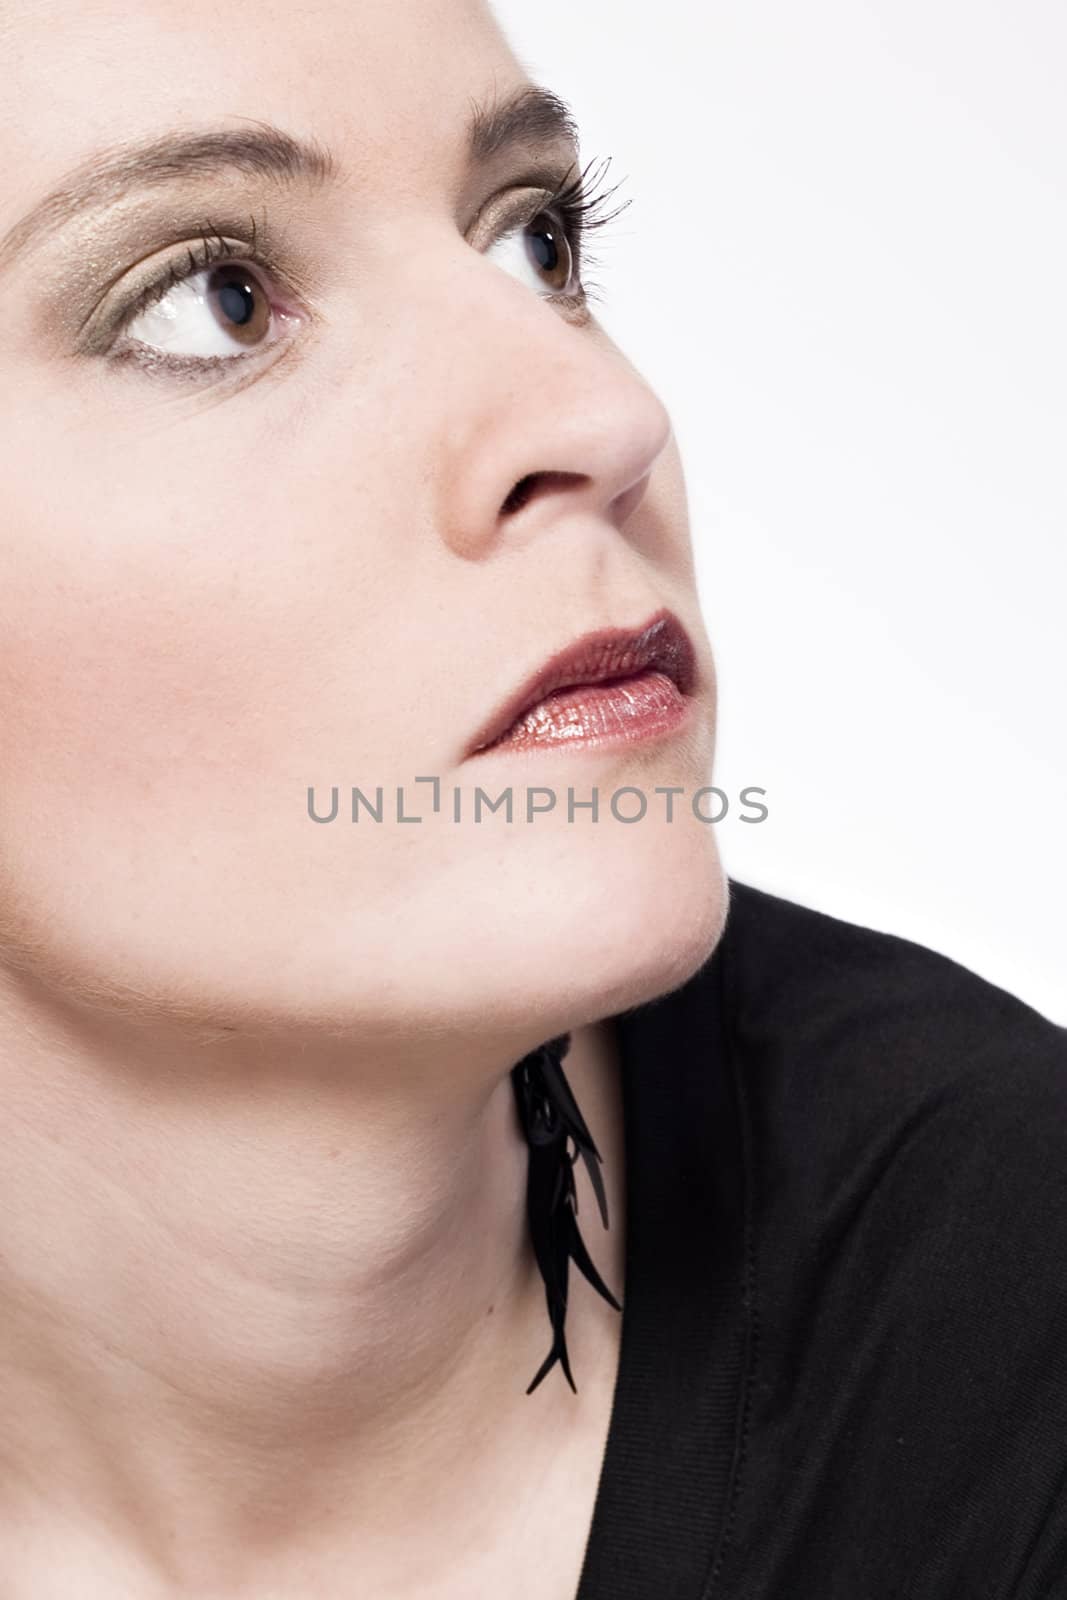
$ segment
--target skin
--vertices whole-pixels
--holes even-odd
[[[624,1152],[614,1015],[684,982],[717,943],[727,900],[713,829],[691,819],[568,825],[564,809],[533,824],[426,822],[317,826],[307,818],[306,788],[397,786],[434,773],[446,792],[532,783],[599,791],[711,782],[715,672],[698,605],[681,469],[664,407],[589,315],[559,305],[483,224],[486,202],[524,183],[536,146],[470,168],[463,139],[472,100],[503,99],[528,81],[485,7],[470,0],[310,0],[299,7],[32,0],[2,9],[0,238],[94,152],[169,130],[269,122],[332,150],[337,177],[297,187],[233,172],[123,199],[0,263],[5,312],[0,409],[4,510],[0,558],[0,1048],[6,1143],[0,1170],[0,1561],[6,1596],[304,1600],[308,1594],[573,1596],[609,1424],[622,1320],[573,1272],[567,1331],[578,1396],[556,1368],[532,1397],[523,1392],[551,1342],[544,1295],[525,1234],[525,1159],[508,1069],[542,1040],[571,1029],[567,1074],[603,1156],[612,1227],[601,1230],[584,1170],[577,1170],[583,1236],[609,1285],[624,1298]],[[79,348],[78,319],[105,313],[140,261],[197,241],[189,211],[266,217],[293,271],[283,339],[242,369],[190,381]],[[466,757],[467,744],[494,708],[548,656],[590,628],[638,625],[665,604],[685,623],[701,669],[695,719],[680,736],[630,748]],[[517,481],[546,472],[520,511],[500,509]]]

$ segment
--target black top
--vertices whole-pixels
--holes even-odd
[[[911,942],[841,921],[734,882],[725,933],[704,967],[680,989],[616,1018],[622,1060],[627,1171],[627,1264],[619,1375],[578,1600],[1060,1600],[1067,1595],[1067,1030],[950,960]]]

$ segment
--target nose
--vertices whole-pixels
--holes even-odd
[[[562,516],[598,517],[622,531],[644,498],[654,465],[672,436],[669,416],[658,396],[593,321],[581,323],[490,262],[469,252],[455,270],[464,275],[461,316],[450,316],[447,340],[450,375],[440,440],[446,458],[435,478],[441,496],[434,524],[453,552],[472,560],[484,559],[501,540],[515,545]]]

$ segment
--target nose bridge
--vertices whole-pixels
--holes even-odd
[[[569,506],[622,523],[638,504],[653,466],[671,437],[671,421],[661,400],[594,321],[582,323],[460,242],[462,252],[453,252],[441,283],[445,309],[433,358],[435,389],[445,399],[438,416],[439,469],[432,475],[442,498],[436,509],[436,526],[457,552],[479,555],[517,512],[528,517],[531,499],[547,495],[558,512]]]

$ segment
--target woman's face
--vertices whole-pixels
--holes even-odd
[[[711,781],[713,667],[697,604],[681,474],[664,409],[583,308],[560,258],[526,228],[573,167],[574,149],[544,109],[506,139],[486,118],[530,85],[479,0],[315,0],[222,7],[204,0],[9,0],[0,27],[0,206],[2,539],[0,543],[0,924],[8,986],[41,982],[71,998],[230,1028],[356,1028],[385,1042],[481,1030],[515,1041],[607,1015],[680,983],[709,951],[722,923],[723,887],[712,827],[694,820],[688,793]],[[637,626],[666,605],[691,634],[701,675],[692,718],[677,736],[620,747],[467,754],[484,721],[545,659],[590,629]],[[627,784],[650,797],[645,820],[624,826],[610,815],[610,795]],[[475,786],[494,797],[512,785],[516,811],[472,817]],[[351,788],[384,798],[383,821],[351,820]],[[556,809],[525,821],[527,785],[554,790]],[[580,801],[599,791],[600,817],[567,812],[568,785]],[[684,787],[670,824],[657,785]],[[467,134],[475,103],[483,108],[473,152]]]

